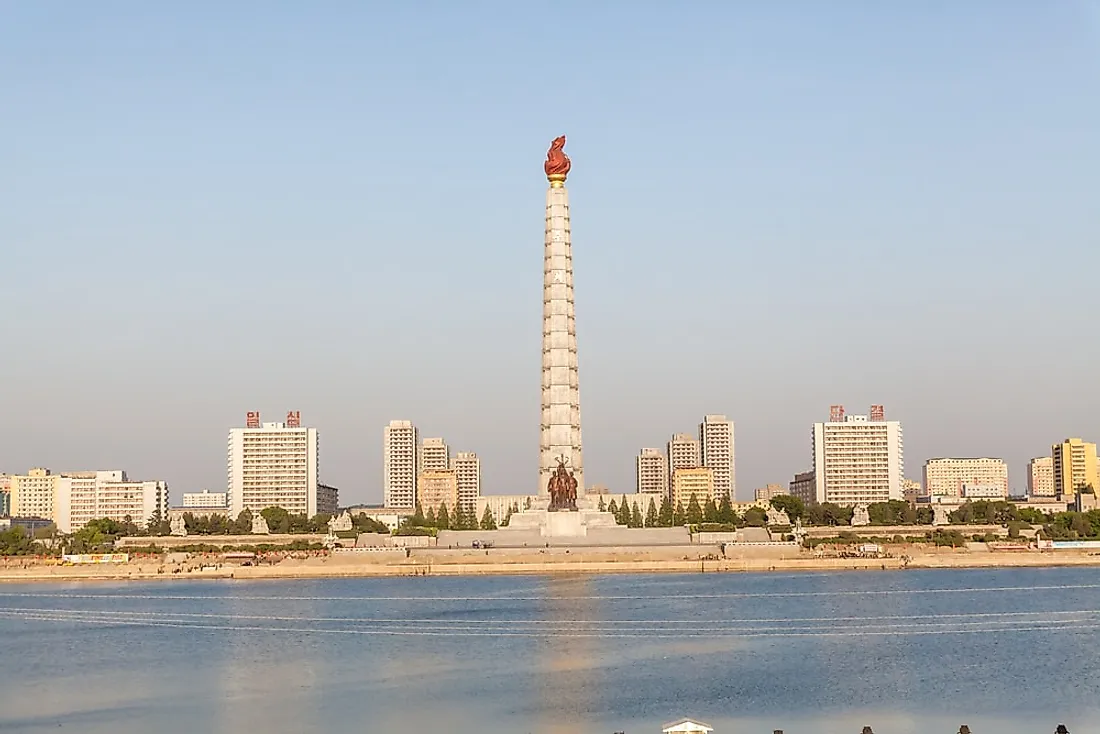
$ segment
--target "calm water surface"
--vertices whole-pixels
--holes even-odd
[[[89,734],[326,732],[599,733],[655,734],[669,720],[688,715],[715,725],[718,734],[783,730],[790,734],[855,734],[867,723],[879,734],[953,734],[963,722],[977,734],[1048,734],[1062,721],[1075,734],[1100,733],[1100,569],[1014,569],[851,573],[616,576],[564,578],[435,578],[4,585],[0,587],[0,632],[4,660],[0,682],[0,731],[26,733],[65,730]]]

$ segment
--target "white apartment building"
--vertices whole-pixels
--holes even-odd
[[[417,428],[409,420],[393,420],[384,429],[383,489],[385,506],[389,508],[408,510],[414,509],[417,501],[416,492],[416,482],[419,471],[418,463],[419,455],[419,434]]]
[[[169,492],[167,483],[162,481],[131,481],[123,470],[104,471],[77,472],[62,475],[57,483],[53,520],[60,532],[70,533],[80,529],[95,519],[107,518],[120,522],[129,522],[144,527],[153,517],[168,518]]]
[[[250,414],[248,427],[230,429],[228,441],[228,499],[230,516],[235,517],[245,508],[254,513],[273,506],[280,507],[293,514],[305,514],[310,518],[318,513],[319,436],[315,428],[301,427],[296,412],[288,415],[288,422],[260,423],[258,414]]]
[[[187,508],[216,509],[224,509],[228,507],[228,494],[224,492],[211,492],[207,489],[200,492],[186,492],[182,494],[182,507]]]
[[[673,435],[667,446],[667,456],[671,487],[672,476],[677,469],[698,468],[702,466],[702,456],[700,442],[689,434],[679,433]]]
[[[1050,455],[1030,459],[1028,466],[1028,475],[1027,492],[1029,497],[1054,497],[1056,494],[1055,489],[1053,459]]]
[[[431,471],[445,471],[451,468],[450,448],[443,438],[436,437],[434,438],[425,438],[420,448],[419,461],[417,468],[418,472]]]
[[[659,495],[664,498],[669,497],[669,472],[667,456],[658,448],[642,448],[636,459],[636,492],[643,494]]]
[[[53,520],[57,485],[61,478],[45,468],[32,468],[24,475],[12,475],[10,481],[10,514],[14,517],[38,517]]]
[[[951,458],[931,458],[924,464],[922,480],[924,496],[964,498],[964,487],[969,487],[972,493],[969,497],[978,498],[979,487],[986,488],[981,495],[985,499],[990,498],[991,487],[996,489],[995,497],[1006,498],[1009,490],[1007,465],[1001,458],[979,457]]]
[[[465,511],[474,511],[477,507],[478,499],[481,495],[480,459],[475,452],[458,452],[451,462],[456,476],[458,487],[458,500]]]
[[[699,426],[700,442],[702,446],[702,466],[712,470],[714,478],[714,495],[717,499],[727,495],[732,501],[736,498],[735,448],[734,431],[734,423],[728,420],[725,415],[706,415]]]
[[[843,506],[852,506],[903,499],[903,486],[904,474],[902,430],[899,421],[887,421],[881,406],[872,406],[871,417],[864,415],[844,415],[843,406],[832,406],[830,422],[814,423],[812,448],[814,461],[815,495],[813,500],[818,503],[830,502]]]

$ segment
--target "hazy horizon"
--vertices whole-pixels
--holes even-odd
[[[1013,491],[1026,488],[1026,462],[1068,436],[1099,439],[1090,368],[1100,355],[1093,291],[1100,268],[1097,204],[1100,199],[1100,1],[935,3],[909,6],[866,2],[684,5],[557,2],[550,11],[506,3],[363,4],[333,1],[320,8],[283,3],[87,4],[7,3],[0,11],[0,104],[6,112],[0,180],[1,253],[0,472],[124,468],[131,477],[168,480],[176,504],[182,492],[225,488],[226,435],[251,409],[276,422],[293,409],[321,433],[321,481],[340,487],[342,504],[381,501],[382,431],[390,419],[411,419],[422,433],[481,456],[485,494],[535,492],[538,456],[542,244],[546,147],[560,133],[568,140],[586,482],[632,492],[635,455],[719,412],[736,422],[738,496],[810,468],[810,429],[837,402],[859,415],[875,402],[903,424],[907,478],[934,456],[997,456],[1008,460]]]

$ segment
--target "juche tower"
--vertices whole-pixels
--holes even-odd
[[[573,270],[568,192],[564,184],[572,164],[564,151],[566,137],[561,135],[552,142],[543,167],[549,182],[546,200],[544,249],[541,410],[539,494],[547,497],[550,477],[561,461],[576,479],[578,499],[584,496],[583,462],[578,373],[578,356],[575,323]]]

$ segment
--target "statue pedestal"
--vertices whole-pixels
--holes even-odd
[[[542,537],[586,537],[590,528],[613,528],[618,526],[612,513],[584,507],[574,511],[549,511],[544,508],[532,508],[512,515],[508,526],[500,529],[502,532],[513,531],[531,531],[538,530]]]

